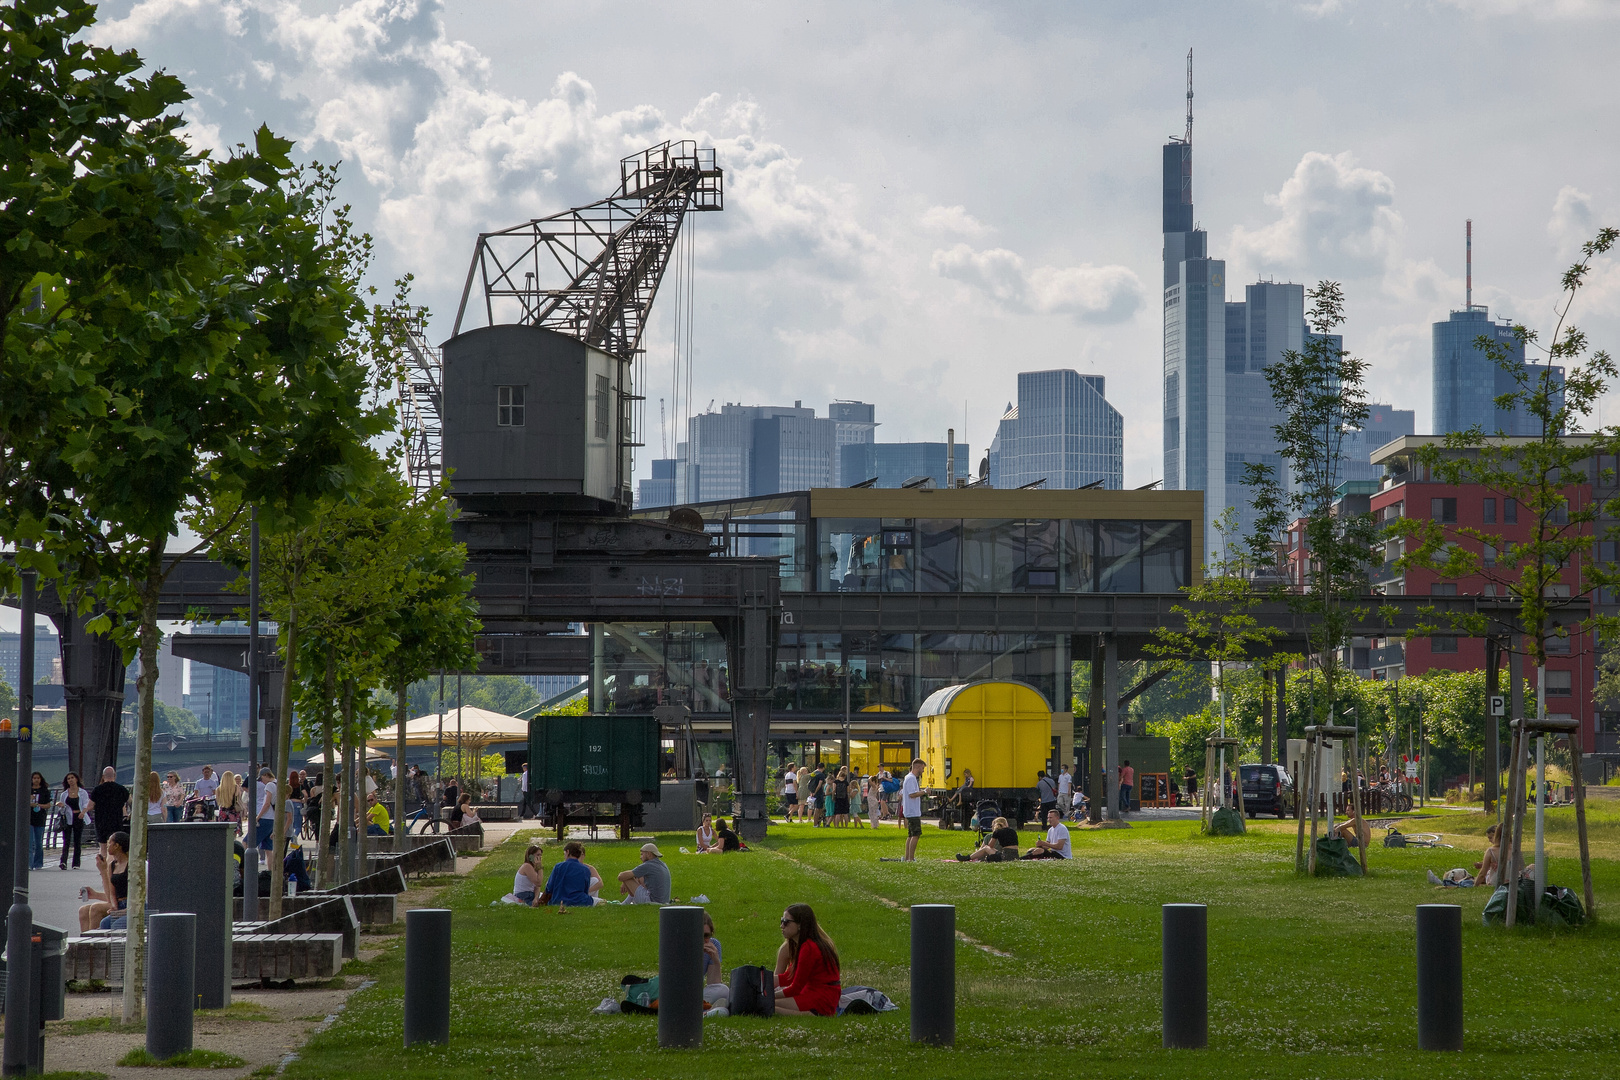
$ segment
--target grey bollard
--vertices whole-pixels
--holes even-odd
[[[1208,1041],[1207,907],[1201,904],[1165,904],[1162,908],[1162,1046],[1168,1049],[1205,1049]]]
[[[911,1007],[910,1034],[912,1042],[941,1046],[955,1045],[955,905],[925,904],[911,907]]]
[[[148,962],[146,1050],[154,1058],[162,1062],[193,1050],[193,1011],[197,1007],[195,988],[195,944],[197,916],[190,913],[155,913],[148,916]]]
[[[1425,904],[1417,906],[1417,986],[1419,1047],[1424,1050],[1462,1051],[1464,1042],[1462,966],[1461,907],[1455,905]]]
[[[417,909],[406,912],[405,948],[404,1041],[406,1047],[419,1043],[447,1044],[449,1040],[451,963],[451,911],[447,909]]]
[[[698,1047],[702,1044],[703,1006],[703,908],[694,906],[665,906],[659,910],[659,988],[657,1032],[659,1047]]]

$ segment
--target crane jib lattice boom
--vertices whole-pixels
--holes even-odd
[[[723,185],[714,150],[686,140],[665,142],[622,161],[620,189],[602,201],[479,236],[452,334],[459,334],[470,311],[476,310],[474,285],[483,287],[482,315],[489,325],[517,322],[556,330],[626,361],[634,358],[685,213],[723,209]],[[566,282],[559,286],[545,284],[560,277]]]
[[[723,210],[723,175],[712,148],[699,148],[694,140],[667,141],[621,161],[619,189],[603,200],[479,237],[458,308],[452,336],[460,334],[470,312],[481,313],[487,325],[518,323],[542,326],[580,340],[629,364],[635,357],[686,212]],[[419,493],[442,479],[442,351],[429,343],[421,326],[406,327],[407,349],[398,392],[408,480]],[[474,301],[474,284],[482,286],[483,304]]]

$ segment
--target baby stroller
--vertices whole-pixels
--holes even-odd
[[[976,804],[973,821],[978,833],[978,843],[982,846],[990,835],[995,819],[1002,816],[997,802],[993,800],[981,800]]]

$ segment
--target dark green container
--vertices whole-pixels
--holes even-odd
[[[531,789],[546,793],[559,792],[568,797],[578,794],[640,793],[629,802],[658,799],[660,779],[660,725],[654,717],[631,715],[539,716],[529,722],[529,759]]]

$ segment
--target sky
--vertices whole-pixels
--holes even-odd
[[[1620,5],[1599,0],[1451,0],[1182,3],[559,3],[510,0],[121,0],[105,3],[95,37],[182,77],[195,97],[186,110],[193,139],[223,152],[263,123],[296,140],[300,157],[341,163],[342,193],[378,242],[377,285],[411,272],[436,340],[448,336],[476,234],[601,198],[618,182],[618,159],[670,137],[714,146],[725,174],[726,210],[694,217],[693,402],[816,405],[853,397],[876,404],[880,441],[943,440],[948,426],[981,457],[1021,370],[1068,368],[1106,376],[1108,397],[1125,416],[1126,486],[1161,477],[1160,145],[1184,128],[1186,52],[1195,56],[1194,203],[1214,256],[1227,259],[1231,300],[1252,280],[1342,281],[1349,301],[1346,346],[1369,362],[1373,398],[1417,411],[1419,433],[1430,428],[1430,324],[1463,304],[1463,221],[1474,220],[1474,301],[1544,332],[1552,328],[1560,274],[1600,224],[1620,224],[1620,84],[1612,57]],[[646,460],[663,453],[656,400],[672,397],[672,302],[662,297],[648,331]],[[1604,264],[1574,311],[1598,348],[1620,344],[1620,267]]]

